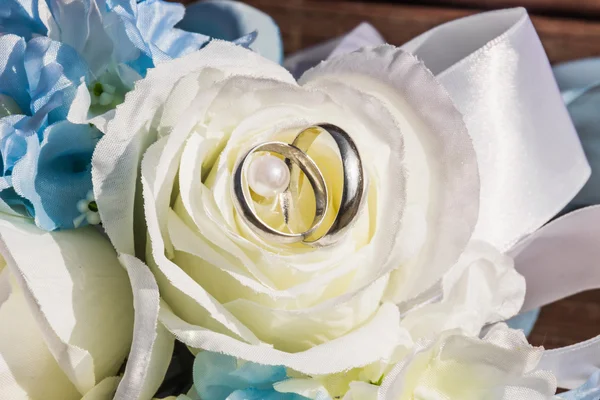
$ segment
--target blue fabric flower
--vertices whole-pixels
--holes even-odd
[[[0,184],[0,199],[14,209],[34,217],[37,225],[46,230],[73,228],[97,221],[91,181],[91,159],[95,146],[114,111],[137,80],[145,76],[149,68],[202,48],[212,38],[202,32],[203,23],[212,18],[203,13],[205,19],[196,21],[194,16],[186,16],[183,5],[157,0],[138,1],[134,0],[0,0]],[[267,28],[265,21],[273,22],[258,11],[235,7],[231,9],[231,20],[245,21],[236,24],[242,45],[251,45],[256,28]],[[281,52],[280,40],[278,36],[266,41]],[[186,30],[175,26],[182,20],[194,29]],[[196,18],[202,14],[194,11]]]
[[[202,352],[197,355],[194,365],[194,390],[201,400],[307,400],[307,398],[297,394],[276,392],[273,385],[288,379],[286,369],[281,366],[269,366],[248,362],[239,362],[236,358],[221,354],[209,352]]]
[[[567,400],[596,400],[600,398],[600,370],[591,375],[588,381],[578,388],[561,394],[558,396],[562,399]]]
[[[600,204],[600,76],[600,58],[589,58],[560,64],[554,67],[554,73],[564,100],[581,142],[592,171],[590,179],[566,209],[568,211],[592,205]]]

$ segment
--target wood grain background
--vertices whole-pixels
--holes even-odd
[[[389,43],[397,45],[403,44],[412,38],[442,23],[501,5],[528,4],[534,10],[545,10],[552,1],[532,0],[515,1],[507,0],[460,0],[456,1],[438,0],[434,6],[409,4],[416,1],[408,1],[389,3],[381,3],[358,1],[322,0],[246,0],[246,2],[270,14],[279,24],[284,40],[286,52],[292,52],[337,36],[349,31],[361,22],[366,21],[375,26]],[[562,6],[564,16],[537,14],[532,14],[532,18],[551,61],[555,62],[600,55],[600,0],[576,2],[590,8],[589,15],[598,15],[598,20],[578,18],[565,11],[573,9],[574,0],[553,1]],[[459,3],[462,7],[447,7],[442,3],[455,4]]]
[[[527,7],[551,61],[555,63],[585,57],[600,56],[600,0],[402,0],[377,2],[350,0],[244,0],[271,15],[279,25],[283,36],[286,53],[290,53],[341,35],[349,31],[365,20],[376,27],[389,43],[400,45],[439,24],[484,10],[516,6]],[[600,334],[600,291],[593,291],[574,296],[543,308],[535,328],[530,338],[533,344],[552,348],[561,347],[579,342]]]

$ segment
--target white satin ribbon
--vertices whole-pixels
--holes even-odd
[[[518,241],[535,231],[562,210],[581,189],[590,176],[590,169],[576,132],[564,104],[542,45],[524,8],[516,8],[479,14],[441,25],[406,43],[402,48],[418,56],[445,87],[464,116],[477,153],[482,184],[479,221],[474,238],[486,241],[507,252]],[[326,57],[330,57],[368,45],[380,45],[383,41],[370,25],[363,24],[344,37],[290,56],[284,64],[296,74],[300,74]]]
[[[600,287],[600,207],[590,207],[568,215],[540,229],[546,223],[565,207],[581,189],[590,176],[590,168],[556,83],[545,52],[525,9],[517,8],[475,15],[436,27],[404,45],[403,49],[417,55],[445,86],[458,108],[463,114],[477,153],[482,184],[479,221],[473,238],[486,241],[514,256],[518,270],[526,277],[528,288],[524,311],[544,305],[581,291]],[[547,351],[542,363],[543,368],[554,372],[560,386],[570,388],[578,386],[600,367],[600,337],[562,349]],[[292,56],[287,63],[299,68],[298,74],[331,54],[356,50],[351,46],[339,47],[334,51],[331,41],[327,46],[314,48]],[[353,40],[353,32],[342,41],[338,40],[335,44],[359,42],[366,45],[363,39]],[[381,45],[381,37],[372,34],[369,45]]]
[[[579,140],[563,102],[543,47],[525,10],[518,8],[481,14],[444,24],[410,41],[403,48],[418,56],[443,84],[462,113],[474,143],[480,169],[481,185],[480,216],[473,238],[484,240],[506,251],[522,238],[538,229],[568,204],[589,178],[590,170]]]
[[[511,251],[517,268],[527,279],[527,292],[523,310],[533,309],[586,290],[600,288],[600,206],[593,206],[573,212],[554,221],[541,229]],[[560,387],[574,388],[584,383],[592,374],[600,369],[600,336],[590,340],[562,348],[546,351],[540,364],[541,369],[552,371],[556,375]]]
[[[590,169],[562,98],[540,41],[524,9],[512,9],[477,15],[437,27],[406,44],[404,48],[420,57],[442,82],[465,117],[478,157],[482,185],[479,220],[474,237],[490,242],[515,256],[516,267],[527,279],[527,294],[523,311],[531,310],[579,292],[600,287],[600,207],[592,207],[572,213],[540,229],[539,228],[566,206],[580,190],[590,176]],[[600,368],[600,337],[565,348],[546,351],[540,368],[552,371],[557,378],[560,387],[573,388],[583,384],[589,376]],[[511,250],[514,244],[526,238]]]

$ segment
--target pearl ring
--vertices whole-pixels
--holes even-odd
[[[358,150],[354,142],[344,130],[332,124],[321,124],[305,129],[299,133],[291,144],[275,141],[259,144],[246,153],[237,164],[233,177],[233,196],[236,209],[251,229],[264,239],[283,244],[302,242],[312,246],[326,246],[337,242],[352,225],[361,208],[365,191],[365,181],[362,163]],[[315,198],[315,215],[311,225],[306,231],[298,233],[282,232],[269,226],[256,213],[250,205],[252,201],[250,190],[263,197],[279,196],[285,223],[289,226],[291,216],[290,212],[298,195],[300,172],[304,173],[313,190]],[[328,190],[324,177],[316,163],[306,153],[319,135],[324,132],[329,133],[338,147],[343,169],[343,189],[341,202],[334,222],[325,233],[315,234],[322,223],[329,207],[329,197]],[[252,158],[253,154],[259,152],[270,152],[284,156],[284,160],[270,154]]]

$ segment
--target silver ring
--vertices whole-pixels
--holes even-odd
[[[233,188],[235,204],[241,214],[255,232],[264,238],[273,240],[280,243],[289,244],[304,241],[320,226],[326,214],[329,205],[327,187],[322,173],[312,159],[304,152],[292,145],[281,142],[268,142],[253,147],[240,161],[235,171],[233,179]],[[310,228],[306,231],[301,233],[292,233],[282,232],[269,226],[254,212],[250,206],[252,199],[249,192],[248,186],[243,184],[243,178],[246,174],[247,161],[252,154],[261,151],[270,151],[283,156],[301,169],[307,177],[314,191],[316,208],[314,218]]]
[[[361,210],[366,189],[363,165],[357,148],[354,142],[344,130],[332,124],[320,124],[305,129],[299,133],[291,144],[280,142],[267,142],[254,147],[242,158],[235,169],[233,180],[234,205],[253,231],[265,239],[284,244],[302,242],[312,246],[327,246],[337,242],[352,225]],[[316,207],[314,219],[309,229],[301,233],[287,233],[272,228],[262,221],[249,205],[251,201],[250,190],[243,179],[246,175],[247,161],[251,154],[261,151],[269,151],[282,155],[290,171],[290,185],[279,197],[284,216],[284,221],[289,227],[291,212],[294,208],[294,201],[298,198],[300,170],[306,175],[313,189]],[[315,232],[321,225],[329,207],[328,189],[322,174],[317,165],[306,153],[317,138],[323,132],[329,133],[338,147],[343,169],[343,192],[338,212],[332,225],[323,233],[316,236]]]

